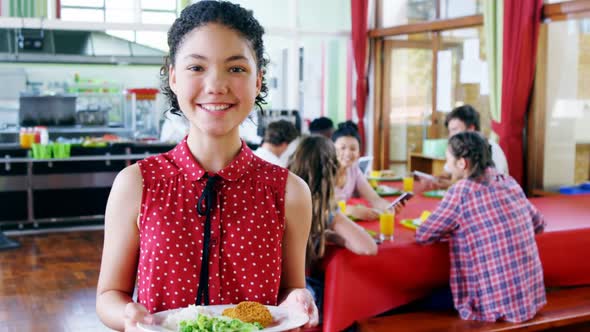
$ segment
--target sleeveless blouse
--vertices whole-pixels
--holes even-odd
[[[231,163],[217,173],[220,178],[215,185],[216,198],[212,205],[209,253],[208,292],[211,305],[236,303],[248,300],[276,306],[280,283],[282,256],[282,240],[285,226],[284,213],[284,198],[288,171],[257,158],[243,141],[241,150]],[[196,304],[203,251],[205,217],[197,213],[197,202],[205,187],[209,175],[189,151],[186,138],[171,151],[138,161],[143,180],[143,189],[139,221],[140,245],[137,278],[138,302],[146,306],[150,313]]]
[[[341,187],[335,186],[335,200],[338,201],[342,200],[347,201],[353,197],[357,191],[357,189],[363,181],[364,176],[361,170],[358,165],[358,162],[356,162],[346,170],[346,180],[345,184]]]

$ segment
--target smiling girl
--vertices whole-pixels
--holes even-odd
[[[311,222],[311,202],[309,188],[300,178],[255,156],[239,137],[239,126],[256,106],[260,108],[266,94],[263,29],[250,12],[237,5],[221,1],[200,1],[183,10],[168,32],[169,57],[162,69],[163,89],[175,114],[183,114],[190,123],[189,135],[171,151],[145,159],[123,170],[114,182],[105,213],[105,236],[102,262],[97,292],[97,314],[106,325],[117,330],[135,331],[138,321],[149,323],[153,320],[151,313],[196,304],[212,305],[236,303],[249,300],[271,305],[281,305],[304,312],[309,316],[309,325],[317,325],[317,309],[310,294],[305,288],[305,250]],[[137,291],[137,300],[132,299],[135,287]]]
[[[350,121],[338,124],[338,129],[332,134],[332,139],[336,148],[337,157],[340,165],[336,179],[335,196],[337,201],[343,200],[346,201],[350,199],[355,192],[369,203],[370,207],[360,205],[356,206],[347,206],[346,210],[348,214],[355,218],[362,220],[373,220],[378,218],[379,214],[375,209],[380,210],[384,210],[389,206],[389,202],[380,197],[370,185],[358,166],[358,160],[360,156],[360,137],[356,125]],[[402,206],[397,207],[398,213]]]

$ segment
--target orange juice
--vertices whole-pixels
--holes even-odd
[[[337,202],[339,209],[342,214],[346,214],[346,201],[342,200],[341,200]]]
[[[20,129],[19,140],[20,145],[22,148],[29,149],[31,148],[33,143],[35,143],[35,134],[31,128],[24,128],[24,127]]]
[[[371,171],[371,173],[369,173],[369,183],[373,189],[378,188],[376,187],[380,184],[377,182],[377,178],[381,177],[381,171]]]
[[[379,170],[374,170],[370,172],[370,176],[369,183],[370,184],[372,188],[376,188],[378,185],[378,181],[375,179],[380,177],[381,173]]]
[[[380,232],[380,236],[382,240],[393,240],[394,228],[394,214],[389,212],[385,212],[385,213],[380,214],[379,218]]]
[[[403,178],[403,191],[408,192],[413,192],[414,186],[414,180],[413,176],[410,175]]]

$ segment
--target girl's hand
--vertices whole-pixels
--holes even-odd
[[[394,206],[394,210],[396,215],[400,213],[403,208],[404,206],[405,208],[406,200],[404,200]]]
[[[436,190],[441,189],[448,189],[453,183],[451,179],[449,178],[442,177],[438,176],[436,181],[435,184],[435,188]]]
[[[318,310],[313,298],[311,294],[307,289],[303,288],[298,288],[293,290],[289,293],[285,299],[279,306],[282,307],[288,308],[288,310],[296,310],[308,315],[309,319],[307,323],[303,326],[306,328],[317,326],[319,321]]]
[[[439,178],[429,179],[421,177],[415,177],[416,180],[414,190],[419,192],[422,191],[426,191],[437,190],[439,186]],[[417,189],[420,188],[419,190]]]
[[[347,207],[347,211],[349,215],[350,215],[357,219],[365,221],[370,220],[377,220],[379,217],[379,212],[374,209],[366,207],[367,206],[357,205],[359,206],[355,206]]]
[[[153,316],[151,316],[146,308],[142,305],[134,302],[131,302],[126,305],[125,310],[125,332],[137,332],[142,331],[137,327],[137,323],[140,322],[147,324],[153,323]]]

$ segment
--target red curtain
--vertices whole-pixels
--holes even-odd
[[[368,0],[351,0],[351,18],[352,40],[352,44],[355,66],[357,75],[356,90],[356,108],[358,119],[359,134],[362,140],[361,151],[364,155],[366,137],[365,134],[364,123],[365,109],[368,90],[368,83],[366,75],[367,61],[368,28],[367,24],[368,16]]]
[[[532,92],[535,69],[538,36],[541,20],[541,13],[543,0],[508,0],[504,2],[503,33],[503,57],[502,78],[501,123],[493,123],[492,127],[499,137],[500,144],[506,155],[509,167],[510,174],[522,185],[524,181],[523,131],[525,126],[525,117]]]

